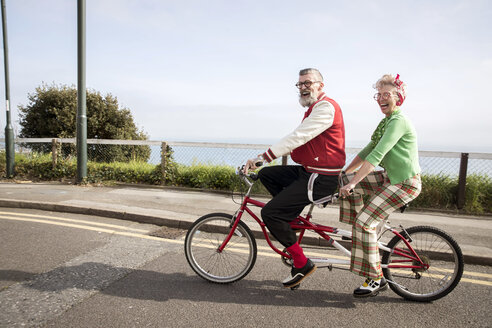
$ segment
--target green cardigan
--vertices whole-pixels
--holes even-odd
[[[361,159],[366,160],[376,167],[382,162],[392,185],[397,184],[416,175],[421,172],[418,155],[417,137],[415,129],[407,117],[404,116],[400,110],[393,113],[386,124],[386,128],[383,135],[376,146],[374,148],[371,141],[358,155]]]

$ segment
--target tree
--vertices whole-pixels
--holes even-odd
[[[44,84],[36,89],[34,94],[28,94],[29,105],[25,106],[19,106],[21,131],[20,136],[24,138],[74,138],[76,134],[77,100],[77,91],[75,87],[51,85]],[[130,110],[126,108],[119,108],[117,99],[110,94],[103,97],[99,92],[87,90],[87,138],[92,139],[114,139],[137,140],[147,140],[148,136],[137,128],[134,122]],[[87,147],[89,160],[102,161],[127,161],[131,159],[135,159],[147,161],[150,156],[150,146],[94,145],[89,143]],[[47,152],[51,151],[51,145],[29,145],[34,151]],[[68,152],[67,148],[63,148],[64,155]]]

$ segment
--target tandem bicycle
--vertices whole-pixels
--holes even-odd
[[[448,234],[442,230],[431,226],[416,226],[404,229],[400,224],[399,229],[391,226],[386,220],[378,230],[378,244],[381,257],[381,265],[384,276],[395,293],[408,300],[423,302],[427,302],[443,298],[456,287],[462,277],[464,266],[463,254],[457,242]],[[244,174],[239,168],[237,173],[248,188],[244,195],[239,208],[233,215],[225,213],[213,213],[202,216],[194,222],[187,232],[184,245],[186,258],[193,271],[207,281],[224,284],[241,280],[251,271],[255,264],[257,256],[257,243],[253,233],[243,220],[243,214],[247,213],[257,222],[267,243],[273,251],[279,254],[284,264],[291,266],[291,256],[274,245],[264,222],[251,210],[251,206],[262,208],[266,203],[251,198],[251,190],[258,177],[255,173]],[[338,196],[336,194],[329,197],[325,197],[322,204],[314,202],[310,206],[307,214],[299,216],[289,224],[298,234],[298,243],[304,247],[305,232],[310,231],[320,236],[325,242],[325,247],[336,248],[343,256],[309,257],[318,267],[345,269],[350,263],[350,250],[343,246],[342,240],[351,240],[351,231],[316,223],[312,220],[314,206],[323,207]],[[390,238],[384,238],[385,242],[381,236],[387,233],[392,234]],[[299,285],[291,288],[296,289]]]

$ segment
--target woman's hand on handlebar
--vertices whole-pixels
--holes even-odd
[[[374,165],[369,162],[366,160],[359,159],[362,161],[362,164],[350,181],[348,184],[340,188],[340,195],[344,198],[349,195],[351,194],[350,190],[353,190],[357,184],[361,181],[371,172],[375,169]],[[346,172],[350,173],[355,167],[351,164],[346,170]]]
[[[339,193],[340,197],[344,198],[347,196],[348,196],[353,193],[355,186],[356,185],[352,183],[348,183],[339,189]]]
[[[259,155],[258,157],[251,159],[247,160],[247,161],[243,168],[243,173],[247,175],[249,170],[254,170],[263,165],[263,160]]]

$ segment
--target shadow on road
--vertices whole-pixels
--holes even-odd
[[[181,273],[165,273],[147,270],[116,267],[94,262],[88,262],[77,266],[60,267],[48,272],[36,275],[33,280],[24,282],[25,286],[44,292],[61,292],[69,289],[98,290],[103,294],[119,297],[162,302],[172,299],[188,300],[195,302],[205,302],[250,305],[309,307],[354,308],[356,303],[365,302],[393,303],[404,301],[397,298],[390,298],[382,294],[375,298],[365,299],[354,299],[350,293],[337,293],[332,291],[304,289],[293,291],[280,287],[278,281],[266,280],[251,280],[246,278],[236,283],[223,285],[208,282],[196,276],[192,276]],[[5,270],[0,270],[0,279],[8,278],[23,281],[33,276],[32,273],[19,271]]]

